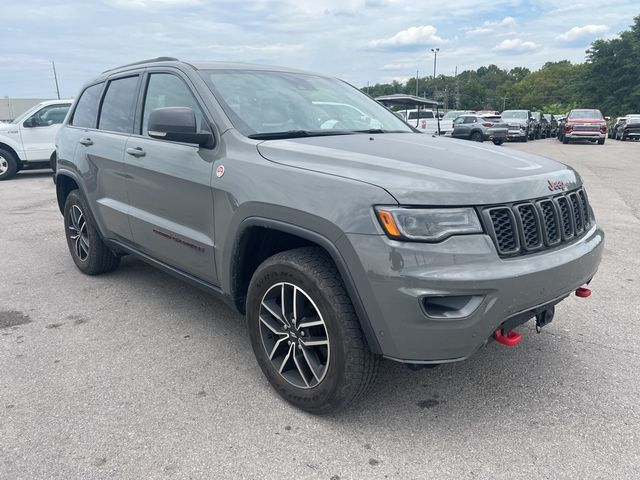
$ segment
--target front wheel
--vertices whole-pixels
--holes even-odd
[[[18,162],[14,155],[10,152],[2,149],[0,149],[0,181],[9,179],[13,177],[16,173],[18,169]]]
[[[598,145],[603,145],[605,143],[605,139],[603,138],[601,139],[600,139],[597,141]]]
[[[341,277],[331,259],[323,250],[313,247],[305,247],[276,254],[261,264],[254,274],[250,283],[247,300],[247,318],[250,341],[258,363],[273,388],[286,400],[297,407],[315,414],[325,414],[342,408],[354,401],[366,392],[374,380],[379,360],[368,348],[351,301],[343,285]]]
[[[88,209],[77,190],[73,190],[67,197],[64,210],[64,224],[69,251],[76,266],[84,273],[90,275],[95,275],[108,272],[117,268],[120,262],[120,258],[104,244],[92,219],[88,213]]]
[[[471,140],[477,142],[483,142],[483,136],[481,132],[477,131],[471,134]]]
[[[569,144],[569,138],[565,136],[563,136],[562,141],[562,143],[566,145],[567,144]]]
[[[499,146],[503,144],[504,140],[502,139],[493,139],[493,141],[494,145],[495,145]]]

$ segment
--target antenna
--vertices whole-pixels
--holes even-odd
[[[54,61],[50,62],[52,63],[53,70],[55,83],[56,87],[57,95],[58,100],[60,100],[60,96],[59,87],[58,83],[56,70]]]

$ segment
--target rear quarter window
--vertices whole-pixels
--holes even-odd
[[[82,93],[79,99],[73,114],[73,117],[70,123],[74,126],[86,128],[95,128],[96,124],[100,97],[104,83],[100,83],[86,88]]]

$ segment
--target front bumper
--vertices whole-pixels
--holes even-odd
[[[579,139],[598,140],[606,138],[606,133],[597,132],[591,131],[571,131],[564,134],[567,139]]]
[[[590,280],[596,272],[602,255],[604,234],[596,224],[578,241],[557,248],[506,260],[499,257],[490,238],[485,235],[454,236],[438,244],[399,242],[391,240],[385,236],[347,234],[348,239],[366,273],[358,280],[367,282],[366,288],[359,290],[383,355],[394,360],[410,363],[442,363],[463,360],[471,355],[486,342],[495,330],[508,318],[562,298]],[[443,317],[426,308],[424,298],[438,298],[443,296],[472,299],[460,311],[458,317]]]

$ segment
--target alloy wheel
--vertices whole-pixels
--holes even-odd
[[[315,387],[324,379],[329,365],[330,353],[328,332],[322,315],[310,296],[301,288],[290,283],[282,282],[274,285],[265,293],[260,304],[259,319],[261,340],[269,361],[282,378],[295,387],[306,389]]]
[[[0,175],[1,175],[7,172],[9,168],[9,166],[8,162],[6,158],[0,155]]]
[[[69,211],[69,237],[73,244],[73,249],[76,256],[82,261],[86,260],[89,254],[90,247],[86,219],[81,209],[78,205],[73,205]]]

